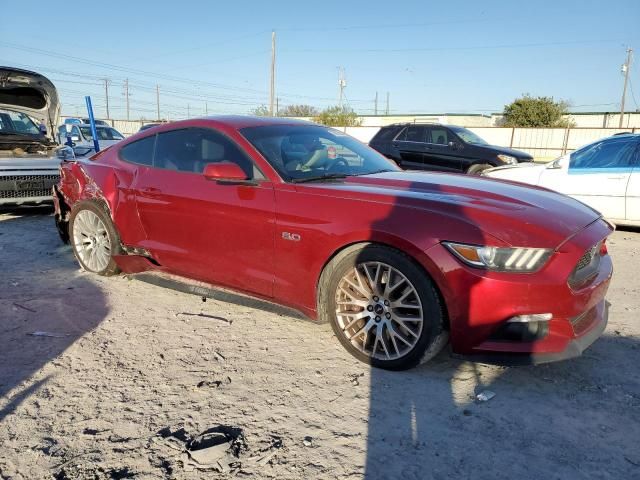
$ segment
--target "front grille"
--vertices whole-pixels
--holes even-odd
[[[570,287],[574,289],[582,288],[588,284],[598,272],[601,257],[599,251],[601,244],[598,243],[586,251],[577,263],[573,271],[568,280]]]
[[[576,271],[578,271],[584,268],[590,264],[597,250],[597,246],[598,245],[594,246],[586,252],[585,253],[580,259],[576,267]]]
[[[59,174],[49,174],[47,175],[16,175],[0,176],[0,199],[16,199],[32,197],[44,197],[51,196],[51,187],[59,182]]]

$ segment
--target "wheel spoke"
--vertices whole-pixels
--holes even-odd
[[[343,280],[353,289],[364,297],[367,298],[369,297],[369,293],[365,291],[359,286],[354,283],[349,279],[345,277]]]

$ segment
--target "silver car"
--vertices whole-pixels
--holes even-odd
[[[53,135],[60,108],[56,88],[47,78],[35,72],[9,67],[0,67],[0,205],[42,204],[52,202],[52,186],[58,182],[60,161],[55,154],[57,145],[49,135]]]

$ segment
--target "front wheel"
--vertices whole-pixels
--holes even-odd
[[[408,257],[399,251],[380,245],[366,245],[338,256],[331,263],[323,276],[319,299],[321,316],[329,320],[336,335],[345,348],[358,359],[373,366],[391,370],[405,370],[434,357],[447,341],[443,330],[444,316],[438,295],[432,281],[425,272]]]
[[[86,201],[78,204],[72,210],[69,225],[70,238],[73,250],[76,258],[84,270],[104,276],[116,275],[120,271],[112,257],[120,252],[120,239],[107,213],[103,207],[95,202]]]
[[[470,175],[479,175],[485,170],[492,168],[492,165],[488,164],[474,164],[469,167],[466,173]]]

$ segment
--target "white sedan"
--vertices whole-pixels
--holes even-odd
[[[561,157],[547,164],[522,164],[494,168],[482,172],[485,176],[521,182],[545,187],[565,194],[575,198],[597,210],[614,223],[621,225],[640,226],[640,134],[622,134],[600,140]]]

